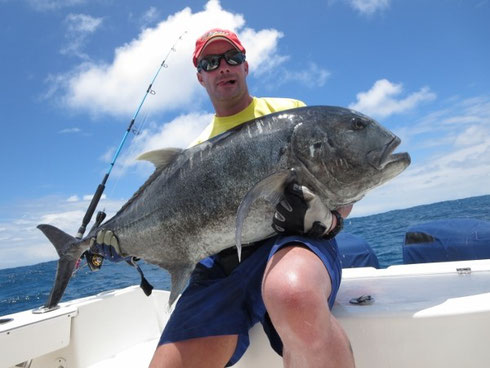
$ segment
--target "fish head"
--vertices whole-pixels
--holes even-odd
[[[401,143],[399,138],[374,120],[360,113],[349,109],[334,107],[321,106],[313,108],[307,111],[295,127],[291,143],[293,156],[307,177],[314,181],[311,185],[322,192],[329,202],[341,205],[355,202],[362,198],[367,191],[384,183],[401,173],[410,163],[410,157],[408,153],[394,153],[395,148]]]

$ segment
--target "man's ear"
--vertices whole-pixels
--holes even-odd
[[[202,76],[200,72],[197,72],[196,75],[199,82],[203,87],[204,85],[204,84]]]
[[[245,72],[247,76],[249,71],[249,66],[247,61],[245,61],[244,66]]]

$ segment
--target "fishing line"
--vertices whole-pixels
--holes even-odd
[[[179,37],[167,53],[149,85],[146,92],[130,122],[130,123],[115,153],[109,168],[102,181],[98,186],[89,206],[82,221],[82,225],[80,227],[76,236],[79,240],[82,238],[87,226],[91,219],[96,208],[105,189],[105,185],[123,146],[127,139],[130,132],[131,132],[136,119],[146,99],[149,94],[156,94],[152,87],[162,68],[167,68],[168,66],[166,62],[171,52],[175,52],[177,43],[178,43],[188,31],[184,31]]]
[[[140,123],[138,127],[132,129],[132,132],[135,137],[138,137],[142,132],[143,131],[147,121],[149,114],[148,109],[146,109],[144,114],[143,117],[142,123]],[[116,177],[111,186],[110,192],[107,197],[108,198],[113,198],[116,191],[117,187],[120,182],[122,175],[120,174],[115,176]],[[128,152],[131,153],[131,150],[135,143],[135,140],[133,139],[130,144],[128,148]],[[103,212],[105,212],[105,208],[104,207]]]
[[[135,136],[139,136],[144,129],[144,128],[146,125],[147,120],[149,115],[149,112],[147,111],[144,116],[143,121],[139,126],[138,128],[133,129],[133,133]]]

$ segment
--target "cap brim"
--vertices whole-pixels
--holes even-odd
[[[203,46],[198,55],[198,59],[201,54],[202,54],[206,47],[210,45],[212,43],[219,40],[223,40],[228,42],[231,45],[237,50],[240,51],[236,44],[229,39],[225,37],[221,36],[217,36],[210,38]]]

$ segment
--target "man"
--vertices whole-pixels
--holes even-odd
[[[322,206],[317,197],[306,188],[293,184],[287,187],[284,200],[277,207],[272,226],[281,235],[244,248],[241,263],[236,262],[237,256],[234,248],[227,249],[214,256],[204,260],[197,265],[188,287],[180,298],[163,334],[150,366],[167,368],[172,367],[224,367],[236,363],[248,347],[248,331],[257,321],[262,323],[274,350],[283,356],[285,367],[354,367],[354,359],[347,336],[330,312],[340,283],[341,269],[335,240],[331,239],[341,228],[342,218],[349,214],[351,207],[341,209],[333,215],[323,207],[324,217],[318,222],[318,213],[322,213]],[[290,99],[256,98],[249,94],[246,79],[249,69],[245,57],[246,50],[233,32],[214,28],[197,40],[193,58],[199,83],[206,89],[216,113],[213,122],[208,126],[195,143],[200,143],[242,123],[263,115],[305,105],[300,101]],[[316,217],[313,226],[306,226],[308,216]]]

